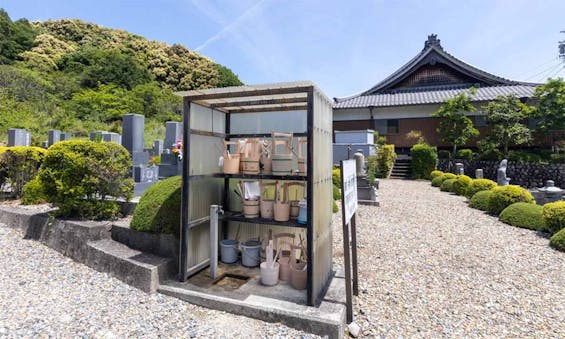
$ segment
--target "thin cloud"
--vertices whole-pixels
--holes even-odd
[[[195,48],[195,51],[200,51],[204,49],[214,42],[220,39],[226,35],[231,33],[244,21],[250,18],[259,13],[259,11],[254,13],[254,10],[260,6],[268,0],[261,0],[256,3],[248,8],[243,13],[230,23],[226,25],[217,33],[208,39],[203,43],[199,46]],[[199,9],[203,9],[200,6]]]

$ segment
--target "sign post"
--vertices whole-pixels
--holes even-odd
[[[358,295],[358,276],[357,253],[356,228],[356,220],[355,216],[357,208],[357,186],[356,165],[355,160],[343,160],[341,164],[342,205],[342,219],[343,235],[344,257],[345,282],[346,288],[346,309],[347,323],[353,322],[353,303],[352,301],[353,295]]]

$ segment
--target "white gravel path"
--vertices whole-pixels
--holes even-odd
[[[358,217],[359,268],[361,293],[354,308],[357,321],[361,326],[363,335],[379,337],[446,337],[457,338],[466,337],[565,338],[565,253],[555,251],[548,246],[548,239],[538,236],[535,232],[506,225],[480,211],[468,207],[464,198],[441,192],[424,181],[382,180],[379,196],[381,207],[360,207]],[[334,218],[334,260],[339,266],[342,262],[341,225],[340,215]]]
[[[158,337],[180,338],[191,337],[209,338],[290,337],[315,337],[279,324],[273,324],[200,307],[160,294],[149,295],[116,279],[82,265],[35,241],[22,239],[22,233],[0,224],[0,338],[56,337],[60,338],[77,337],[93,338]]]

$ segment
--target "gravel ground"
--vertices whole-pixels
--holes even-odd
[[[36,241],[22,239],[22,233],[0,224],[0,313],[0,338],[57,337],[118,338],[127,337],[200,337],[205,338],[218,337],[235,338],[262,337],[303,337],[310,338],[315,336],[277,324],[273,324],[200,307],[160,294],[149,295],[116,279],[77,263]]]
[[[361,206],[358,212],[358,241],[360,296],[355,299],[354,311],[357,322],[366,336],[385,337],[504,337],[523,338],[528,337],[565,338],[565,254],[548,247],[548,240],[532,231],[513,227],[500,222],[495,218],[468,207],[465,198],[442,192],[423,181],[382,180],[379,196],[381,207]],[[337,213],[334,218],[334,262],[342,266],[341,219]]]

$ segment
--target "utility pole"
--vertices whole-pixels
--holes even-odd
[[[558,42],[559,58],[563,61],[565,62],[565,40],[562,40]],[[561,31],[559,32],[561,33],[565,33],[565,30]]]

